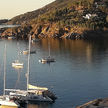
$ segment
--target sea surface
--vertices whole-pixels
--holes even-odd
[[[47,40],[49,39],[44,39],[42,40],[41,40],[31,44],[31,48],[32,50],[36,50],[36,54],[31,54],[30,59],[30,84],[47,87],[52,91],[55,93],[58,98],[53,104],[46,104],[28,105],[27,108],[75,108],[75,107],[80,105],[97,98],[103,98],[108,97],[108,40],[89,41],[85,40],[61,40],[55,39]],[[5,44],[7,45],[6,56],[7,54],[6,61],[6,88],[19,89],[26,89],[26,84],[27,62],[27,55],[23,55],[22,53],[18,53],[28,48],[28,41],[20,40],[11,40],[1,39],[0,42],[0,95],[4,94],[3,93],[3,68],[4,48]],[[49,53],[48,46],[50,40],[51,56],[56,59],[56,62],[48,64],[43,64],[39,62],[39,58],[40,59],[44,57],[47,57]],[[24,68],[22,69],[16,69],[12,68],[12,62],[17,59],[18,59],[24,63]]]

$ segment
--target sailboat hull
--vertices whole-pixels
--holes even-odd
[[[18,108],[18,106],[15,102],[8,100],[2,100],[1,98],[0,103],[0,108]]]
[[[55,62],[55,59],[53,58],[44,58],[40,60],[39,61],[39,62],[46,63]]]
[[[0,105],[0,108],[19,108],[15,106],[10,106]]]
[[[23,63],[21,63],[17,60],[16,60],[12,63],[12,67],[17,68],[23,68]]]

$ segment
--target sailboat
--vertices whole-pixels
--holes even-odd
[[[19,61],[19,47],[18,50],[18,60],[16,60],[13,62],[12,63],[12,67],[17,68],[23,68],[23,63]],[[17,45],[18,47],[18,42]]]
[[[32,103],[45,102],[49,102],[51,103],[55,101],[56,97],[50,90],[49,92],[49,89],[45,87],[40,87],[29,84],[29,80],[30,66],[30,47],[31,41],[31,37],[30,35],[29,42],[29,47],[28,60],[27,75],[26,73],[27,81],[27,90],[21,90],[11,89],[7,89],[7,91],[10,91],[10,95],[11,99],[20,103],[20,104],[23,103]]]
[[[39,59],[39,62],[46,63],[55,62],[55,59],[51,57],[50,50],[50,39],[48,42],[48,48],[49,56],[41,59],[40,61]]]
[[[8,95],[5,95],[5,83],[6,69],[6,65],[5,67],[6,63],[6,46],[5,44],[5,48],[4,59],[4,91],[3,96],[0,96],[0,108],[7,108],[5,107],[12,108],[18,108],[20,106],[13,101],[11,100],[10,99]]]
[[[22,51],[23,55],[27,55],[29,51],[27,48],[26,50]],[[30,54],[36,54],[36,53],[35,49],[34,51],[30,51]]]
[[[20,52],[21,53],[24,55],[28,55],[29,53],[29,49],[28,48]],[[36,50],[30,50],[30,54],[36,54]],[[31,40],[30,39],[31,42],[30,43],[33,41]]]

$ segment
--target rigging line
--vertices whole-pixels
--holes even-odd
[[[30,50],[31,46],[30,48],[31,44],[31,34],[29,37],[29,47],[28,56],[28,60],[27,73],[27,92],[29,88],[28,87],[29,81],[29,77],[30,65],[30,52],[31,48]]]
[[[5,95],[5,91],[6,83],[6,45],[5,43],[4,54],[4,91],[3,95]]]

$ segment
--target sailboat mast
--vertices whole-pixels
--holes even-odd
[[[17,46],[18,54],[18,61],[19,59],[19,54],[20,56],[19,51],[20,51],[19,48],[20,50],[19,46],[19,42],[17,42]]]
[[[31,35],[29,38],[29,45],[28,56],[28,60],[27,73],[27,92],[29,88],[28,89],[29,81],[29,77],[30,65],[30,52],[31,40]]]
[[[49,56],[50,58],[50,39],[48,39],[48,44]]]
[[[4,54],[4,90],[3,95],[5,95],[5,91],[6,81],[6,45],[5,43]]]

